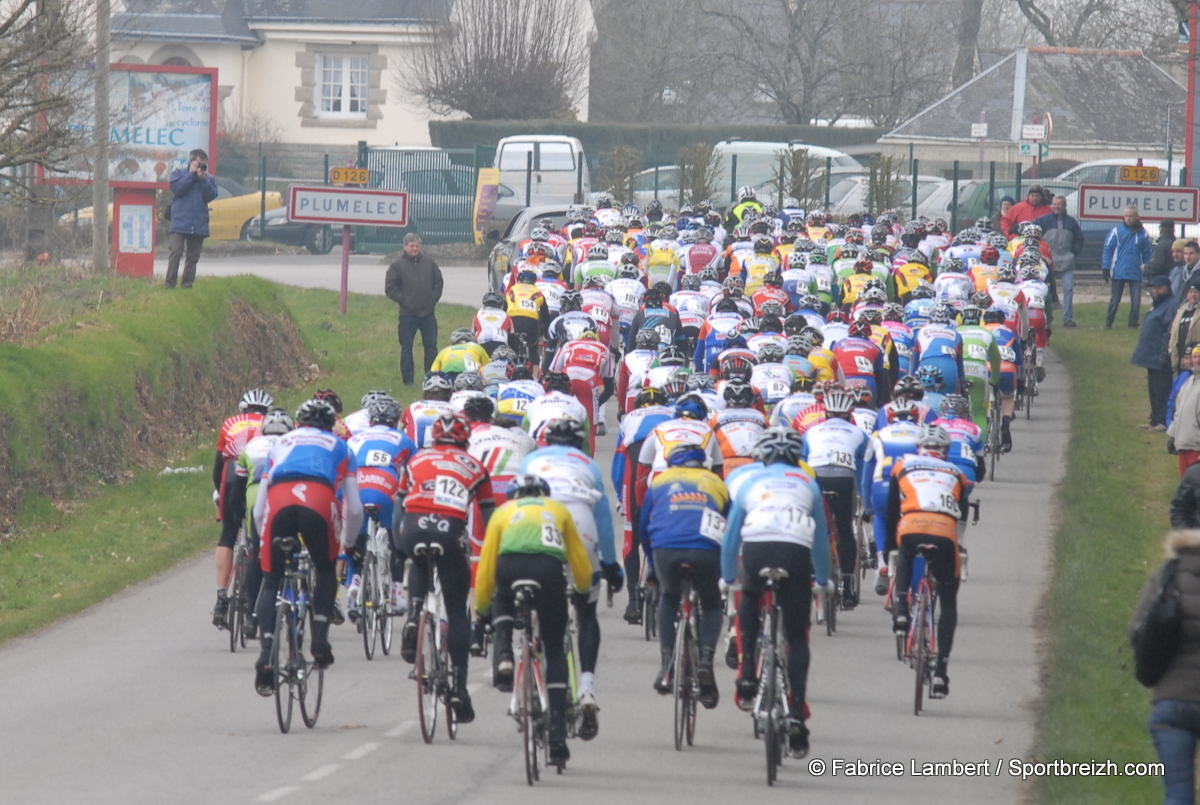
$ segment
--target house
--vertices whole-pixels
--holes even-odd
[[[349,149],[362,140],[374,145],[430,145],[428,122],[434,116],[404,89],[399,76],[412,49],[430,46],[435,28],[453,21],[453,0],[157,0],[113,0],[113,62],[218,67],[219,95],[218,123],[225,130],[249,120],[268,125],[283,143]],[[579,108],[586,120],[586,92]]]
[[[1033,157],[1019,153],[1023,126],[1035,123],[1048,126],[1048,159],[1080,161],[1115,158],[1162,158],[1166,157],[1168,108],[1172,109],[1170,137],[1177,160],[1183,157],[1185,87],[1138,51],[1021,47],[879,139],[881,154],[907,159],[910,154],[920,161],[921,173],[944,172],[957,159],[964,168],[961,178],[970,178],[966,171],[992,161],[1010,166],[1021,160],[1027,168]],[[987,123],[986,139],[973,135],[973,124]]]

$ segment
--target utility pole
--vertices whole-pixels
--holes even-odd
[[[110,122],[109,73],[111,33],[111,9],[110,0],[96,0],[94,92],[94,128],[92,178],[93,219],[92,224],[92,260],[94,273],[109,273],[110,268],[108,236],[110,225],[108,213],[109,205],[109,175],[108,171]]]

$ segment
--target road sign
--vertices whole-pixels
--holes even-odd
[[[1021,142],[1018,146],[1018,155],[1024,157],[1029,157],[1034,156],[1035,152],[1034,148],[1035,144],[1027,142]]]
[[[1039,158],[1044,159],[1048,155],[1050,148],[1048,143],[1038,143],[1038,152]]]
[[[345,167],[330,167],[329,172],[328,181],[333,184],[356,185],[364,185],[369,183],[369,170],[365,168]]]
[[[1107,221],[1120,221],[1127,206],[1136,207],[1143,218],[1154,220],[1170,218],[1179,223],[1200,223],[1200,189],[1189,187],[1170,187],[1123,185],[1086,185],[1080,185],[1078,218],[1082,220]]]
[[[1042,124],[1023,124],[1021,131],[1021,140],[1041,141],[1046,139],[1046,125]]]
[[[971,138],[986,138],[988,135],[988,123],[973,123],[971,126]]]
[[[392,190],[291,186],[289,195],[288,218],[293,221],[351,225],[384,226],[408,226],[408,192]]]
[[[1123,182],[1144,182],[1157,183],[1160,178],[1160,172],[1159,168],[1151,166],[1135,165],[1129,165],[1120,167],[1119,179]]]

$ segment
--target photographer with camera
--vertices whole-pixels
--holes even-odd
[[[188,166],[175,169],[170,176],[170,188],[174,197],[171,203],[168,217],[170,222],[169,255],[164,287],[171,290],[175,287],[181,258],[186,254],[182,279],[180,284],[183,289],[191,289],[204,239],[209,235],[209,217],[208,204],[218,196],[216,181],[208,172],[208,155],[201,148],[190,151]]]

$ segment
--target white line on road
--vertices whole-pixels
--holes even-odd
[[[292,792],[299,790],[300,786],[285,786],[273,790],[257,797],[256,801],[263,802],[271,802],[281,798]]]
[[[371,742],[373,743],[367,743],[349,752],[342,756],[344,760],[357,760],[362,758],[379,748],[380,744]]]
[[[384,736],[388,738],[398,738],[417,724],[417,722],[413,720],[408,720],[385,732]]]
[[[312,782],[318,781],[342,768],[340,764],[327,764],[301,777],[301,781]]]

